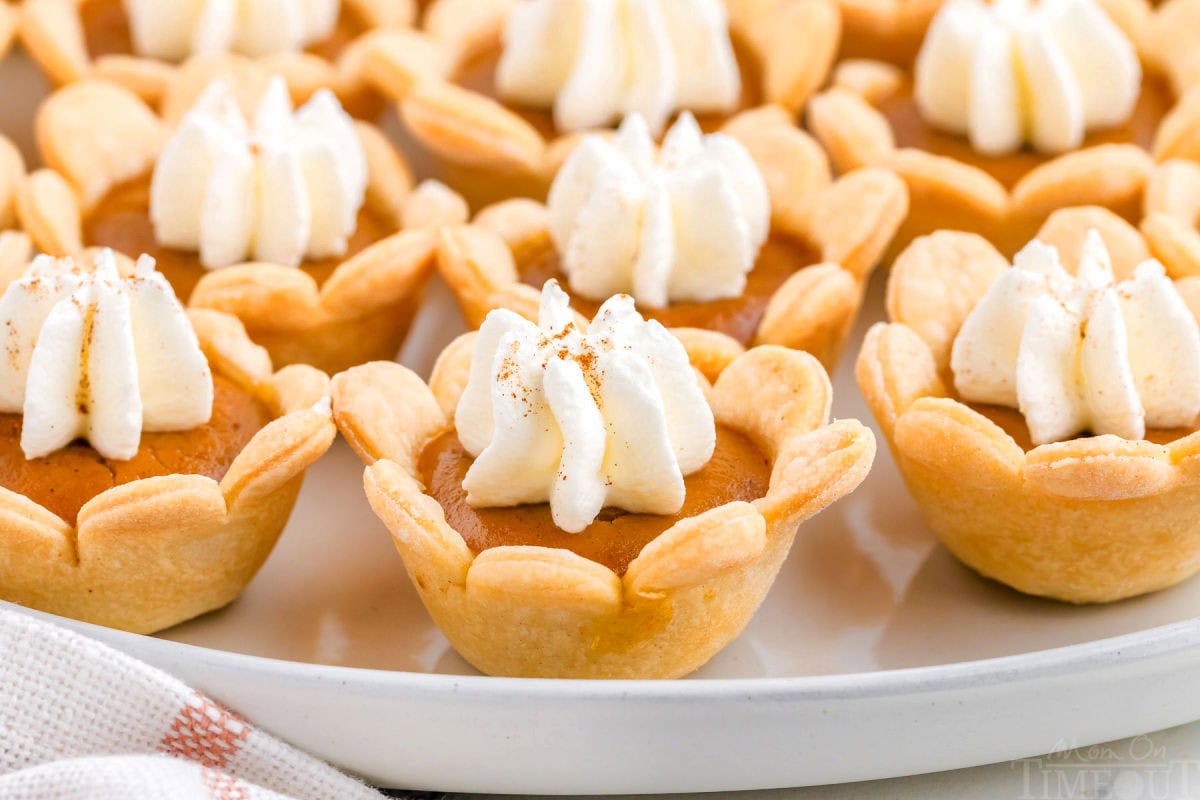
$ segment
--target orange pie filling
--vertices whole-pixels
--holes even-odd
[[[730,502],[757,500],[767,493],[771,471],[770,461],[746,437],[729,428],[718,426],[713,456],[705,466],[685,478],[686,500],[677,514],[642,514],[625,512],[617,508],[605,508],[593,522],[578,533],[567,533],[555,525],[549,504],[529,504],[512,507],[475,507],[468,503],[462,481],[473,461],[453,431],[432,440],[422,452],[419,468],[427,491],[443,508],[448,524],[462,535],[470,549],[476,554],[495,547],[523,545],[565,549],[608,567],[621,576],[645,546],[677,522]]]
[[[215,375],[212,416],[209,422],[193,429],[175,432],[143,433],[137,454],[127,460],[107,459],[84,441],[76,441],[50,455],[29,460],[24,457],[20,445],[23,417],[15,414],[0,414],[0,486],[25,496],[73,525],[82,505],[108,489],[145,478],[177,474],[197,474],[220,481],[234,460],[258,431],[273,419],[270,412],[259,399],[223,376]]]

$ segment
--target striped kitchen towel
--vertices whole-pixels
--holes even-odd
[[[21,613],[0,610],[0,800],[47,800],[73,798],[125,800],[261,800],[294,799],[379,800],[379,793],[270,736],[208,698],[161,671],[88,638]]]

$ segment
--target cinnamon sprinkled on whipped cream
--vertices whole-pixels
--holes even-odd
[[[579,532],[591,524],[606,506],[637,513],[668,514],[679,512],[685,498],[684,477],[704,466],[712,456],[716,435],[714,418],[681,343],[661,325],[638,316],[630,296],[616,295],[604,303],[589,326],[578,322],[565,294],[553,280],[545,285],[537,325],[508,310],[491,311],[477,334],[469,380],[455,413],[459,441],[475,459],[464,480],[468,503],[477,506],[512,506],[527,503],[550,503],[554,523],[565,532]]]
[[[0,413],[22,413],[21,448],[28,459],[48,455],[82,436],[104,457],[127,461],[137,453],[142,431],[185,431],[210,421],[214,391],[211,371],[189,320],[169,284],[154,268],[154,260],[143,255],[131,276],[120,276],[112,251],[100,251],[91,269],[68,258],[37,257],[23,277],[11,283],[0,299]]]

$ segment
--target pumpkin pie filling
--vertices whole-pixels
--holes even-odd
[[[81,5],[80,14],[87,50],[94,57],[106,55],[132,55],[134,51],[128,17],[122,0],[85,0]],[[330,36],[306,48],[305,52],[333,61],[352,40],[364,32],[365,28],[358,16],[347,4],[343,4],[336,28]]]
[[[161,246],[157,240],[149,212],[150,175],[118,186],[109,192],[83,221],[84,240],[88,246],[108,247],[125,254],[145,253],[156,259],[159,271],[167,278],[182,301],[186,302],[195,286],[208,271],[201,263],[197,253]],[[395,225],[373,212],[366,203],[359,210],[356,229],[349,239],[346,253],[340,257],[305,261],[298,266],[320,285],[329,278],[340,263],[395,232]]]
[[[913,148],[955,160],[981,169],[1010,189],[1031,171],[1054,158],[1053,154],[1040,153],[1027,146],[1014,153],[992,156],[977,151],[967,137],[939,130],[925,121],[914,98],[912,80],[907,77],[899,88],[879,104],[879,108],[890,124],[898,148]],[[1132,114],[1124,124],[1103,130],[1089,131],[1083,143],[1083,148],[1106,144],[1135,144],[1149,151],[1160,123],[1173,106],[1174,96],[1165,81],[1155,75],[1145,75],[1143,79],[1141,92]]]
[[[213,375],[214,396],[211,420],[206,424],[186,431],[143,433],[138,453],[128,462],[105,458],[85,442],[75,442],[45,457],[27,460],[20,449],[22,416],[14,414],[0,414],[0,486],[26,496],[73,525],[82,506],[105,490],[141,479],[174,474],[197,474],[219,481],[253,436],[272,419],[270,412],[255,396],[223,376]]]
[[[820,261],[818,250],[805,242],[772,234],[761,248],[753,268],[747,275],[745,290],[739,296],[705,302],[675,302],[664,308],[638,307],[639,312],[645,317],[655,319],[667,327],[697,327],[721,332],[748,346],[752,341],[772,296],[796,271]],[[547,239],[539,244],[514,253],[521,282],[539,289],[551,278],[566,286],[570,283],[562,268],[559,254],[551,241]],[[589,319],[594,316],[602,303],[571,294],[571,306]]]
[[[448,524],[462,535],[468,546],[475,553],[501,546],[535,546],[566,549],[622,574],[645,546],[677,522],[733,501],[753,501],[767,494],[772,464],[748,438],[729,428],[718,425],[715,450],[708,464],[685,478],[686,498],[681,511],[672,515],[637,514],[606,507],[597,519],[579,533],[567,533],[555,526],[548,503],[506,507],[474,507],[468,504],[462,482],[473,461],[453,430],[430,441],[421,454],[419,468],[428,493],[442,505]]]

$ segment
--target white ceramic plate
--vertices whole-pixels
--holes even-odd
[[[479,677],[448,645],[426,615],[389,540],[361,494],[361,464],[341,443],[311,470],[289,528],[259,576],[234,605],[151,638],[67,623],[182,677],[292,743],[383,785],[458,791],[560,794],[703,791],[783,787],[888,777],[983,764],[1134,735],[1200,718],[1200,580],[1148,597],[1108,607],[1074,607],[1028,598],[975,576],[932,542],[885,449],[861,489],[805,526],[772,592],[744,635],[689,680],[665,683],[517,680]],[[436,285],[404,360],[425,372],[442,344],[462,328],[443,287]],[[847,359],[835,381],[835,414],[868,419]],[[876,281],[864,317],[879,318],[882,282]]]
[[[880,778],[989,763],[1138,734],[1200,718],[1200,581],[1118,606],[1075,608],[1024,597],[973,575],[932,542],[884,449],[860,490],[805,526],[772,592],[745,634],[691,679],[667,683],[518,680],[479,677],[448,645],[424,612],[383,527],[370,512],[361,490],[361,465],[342,443],[312,469],[289,527],[259,576],[235,604],[151,639],[61,620],[193,683],[284,739],[382,785],[474,792],[547,793],[675,792],[767,788]],[[422,313],[404,361],[426,374],[437,351],[462,328],[444,288],[437,285]],[[0,130],[27,144],[30,102],[41,84],[23,58],[5,61],[0,87],[21,87],[0,105]],[[862,324],[835,383],[835,414],[869,419],[850,372]],[[882,281],[877,279],[863,317],[882,317]]]

